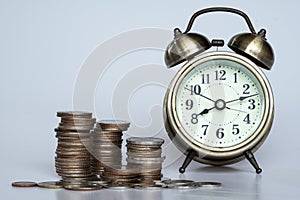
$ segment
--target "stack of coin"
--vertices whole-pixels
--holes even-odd
[[[58,142],[56,153],[55,161],[56,171],[62,178],[64,186],[79,185],[88,180],[92,177],[90,165],[90,154],[86,147],[90,141],[90,133],[91,129],[93,129],[95,121],[92,117],[92,113],[73,111],[68,112],[58,112],[57,116],[61,118],[61,122],[59,123],[59,127],[55,129]]]
[[[161,169],[162,171],[162,163],[166,157],[162,157],[162,151],[161,147],[165,140],[159,138],[149,137],[132,137],[127,139],[127,162],[129,167],[139,172],[139,179],[141,184],[148,185],[154,185],[156,180],[160,180],[162,176]]]
[[[122,164],[122,141],[123,131],[127,130],[130,124],[129,122],[118,120],[103,120],[96,123],[96,126],[92,132],[91,136],[92,146],[92,160],[91,165],[93,174],[99,176],[104,172],[104,167],[119,166]]]
[[[104,171],[101,175],[101,179],[105,181],[111,181],[112,183],[112,185],[116,185],[129,186],[132,184],[137,182],[138,180],[138,174],[134,169],[130,169],[128,166],[124,165],[119,165],[121,166],[115,166],[107,167],[106,166]]]

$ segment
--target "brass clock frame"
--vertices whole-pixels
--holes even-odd
[[[195,57],[183,66],[177,73],[170,84],[165,96],[164,103],[164,117],[165,127],[170,138],[180,151],[187,155],[187,159],[179,171],[183,173],[186,167],[192,159],[205,164],[216,165],[225,165],[237,162],[247,158],[256,169],[257,174],[261,172],[261,171],[253,155],[254,152],[260,147],[267,137],[271,129],[274,116],[274,99],[271,87],[269,82],[262,70],[253,62],[249,59],[236,53],[222,51],[224,52],[208,52]],[[223,59],[239,63],[252,72],[259,82],[263,90],[265,108],[262,119],[258,127],[252,135],[247,139],[239,144],[224,148],[210,147],[202,144],[189,136],[180,123],[176,113],[176,95],[181,82],[184,78],[192,69],[200,64],[215,59]]]

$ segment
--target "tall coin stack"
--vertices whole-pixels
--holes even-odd
[[[57,112],[57,116],[61,118],[58,128],[55,129],[58,142],[56,153],[55,161],[56,171],[58,175],[62,177],[64,187],[68,187],[74,185],[80,186],[83,182],[89,180],[92,176],[90,165],[90,154],[86,148],[86,145],[88,145],[90,140],[90,133],[91,129],[93,129],[95,121],[92,117],[92,113],[71,111],[69,112]]]
[[[122,141],[123,131],[127,130],[130,124],[129,122],[118,120],[103,120],[96,123],[96,126],[92,132],[91,136],[92,146],[92,155],[93,153],[91,164],[93,174],[100,176],[104,171],[105,167],[118,166],[122,165]]]
[[[127,139],[127,164],[129,168],[134,169],[139,173],[139,179],[141,184],[148,185],[154,185],[155,180],[160,180],[162,176],[161,169],[162,171],[162,164],[165,158],[166,157],[162,157],[162,151],[161,147],[165,140],[159,138],[149,137],[143,137],[145,138],[137,137],[132,137]]]

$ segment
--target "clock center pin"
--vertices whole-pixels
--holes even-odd
[[[224,100],[220,99],[218,99],[215,103],[215,108],[218,110],[222,110],[226,108],[226,102]]]

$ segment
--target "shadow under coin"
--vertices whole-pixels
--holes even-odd
[[[191,170],[197,172],[215,173],[221,173],[225,172],[223,173],[238,172],[244,172],[244,170],[243,170],[236,168],[228,166],[205,166],[201,167]]]

